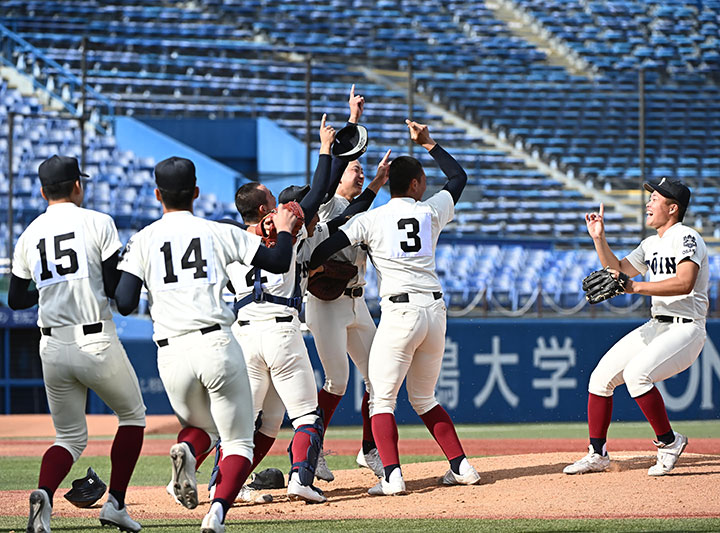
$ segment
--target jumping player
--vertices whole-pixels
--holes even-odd
[[[446,309],[442,298],[441,287],[434,268],[434,254],[440,231],[452,219],[455,204],[459,199],[467,180],[465,172],[456,161],[431,138],[427,126],[406,120],[412,140],[426,149],[449,179],[444,189],[424,201],[420,201],[426,190],[426,177],[420,161],[408,156],[398,157],[389,166],[390,201],[385,205],[354,217],[335,234],[316,248],[309,265],[310,269],[318,268],[331,254],[345,247],[360,243],[365,243],[378,273],[381,302],[381,318],[369,356],[369,377],[371,386],[370,409],[372,430],[384,469],[384,477],[368,491],[372,495],[390,495],[406,493],[406,489],[399,463],[398,436],[394,413],[398,392],[406,376],[409,400],[440,446],[450,463],[450,468],[441,481],[450,485],[478,483],[480,477],[467,460],[450,417],[435,398],[434,391],[443,359],[446,324]]]
[[[199,195],[193,162],[184,158],[170,157],[155,166],[156,196],[163,206],[163,217],[137,233],[127,245],[119,267],[123,272],[117,290],[116,299],[120,313],[127,315],[137,307],[143,282],[149,291],[150,312],[154,325],[153,339],[158,347],[158,370],[170,402],[183,428],[170,451],[173,468],[172,482],[175,495],[184,506],[193,509],[198,503],[195,469],[221,436],[223,456],[220,462],[217,488],[209,511],[202,521],[202,533],[223,533],[226,514],[249,473],[253,457],[253,430],[252,399],[242,352],[230,330],[233,314],[221,297],[228,280],[226,266],[236,261],[261,267],[275,273],[286,272],[290,267],[292,240],[289,231],[296,222],[295,215],[281,208],[274,219],[278,234],[277,246],[271,250],[260,246],[260,238],[234,226],[205,220],[192,215],[193,202]]]
[[[369,397],[368,358],[376,328],[364,298],[365,273],[367,254],[361,245],[357,245],[341,251],[331,258],[355,265],[358,270],[357,275],[349,281],[342,295],[331,301],[322,300],[308,293],[306,307],[306,322],[313,334],[319,358],[322,364],[326,380],[318,395],[318,401],[323,413],[323,421],[327,429],[336,408],[346,391],[349,377],[348,354],[364,379],[366,387],[361,406],[363,424],[362,449],[358,455],[358,463],[371,469],[380,477],[382,473],[382,466],[372,434],[368,405]],[[359,161],[355,160],[347,164],[335,193],[319,210],[320,222],[327,222],[340,215],[361,192],[364,180],[363,169]],[[365,101],[361,95],[356,95],[354,84],[350,92],[349,104],[350,110],[349,123],[357,124],[363,112]],[[327,480],[334,479],[330,473]]]
[[[646,205],[646,224],[657,231],[656,235],[648,237],[624,259],[618,260],[608,245],[605,235],[602,203],[598,213],[585,214],[586,225],[602,265],[632,277],[649,272],[649,281],[627,281],[624,292],[652,296],[652,319],[623,337],[603,356],[590,377],[588,402],[589,454],[563,470],[567,474],[578,474],[608,470],[610,462],[605,442],[612,415],[613,394],[616,387],[625,383],[630,394],[634,398],[656,434],[657,462],[647,471],[650,476],[662,476],[671,471],[688,443],[687,437],[672,430],[661,394],[654,384],[669,378],[687,369],[700,354],[706,337],[705,320],[708,307],[708,259],[705,244],[697,231],[682,224],[691,196],[690,190],[678,180],[663,179],[657,184],[646,183],[645,188],[652,193]]]
[[[84,196],[82,177],[76,158],[54,155],[39,166],[42,196],[49,202],[47,210],[33,221],[19,238],[15,249],[8,298],[9,307],[22,310],[39,303],[38,324],[41,330],[40,353],[47,399],[56,434],[55,443],[43,454],[37,490],[31,492],[27,532],[49,532],[53,495],[85,448],[88,436],[85,414],[87,390],[92,389],[116,414],[119,426],[112,445],[110,457],[112,468],[108,499],[101,509],[99,517],[102,525],[113,525],[124,531],[139,532],[142,526],[130,517],[125,506],[125,494],[142,446],[145,423],[145,410],[137,377],[117,336],[108,299],[114,295],[119,276],[117,269],[119,253],[122,247],[115,224],[109,216],[81,207]],[[30,280],[35,282],[37,290],[28,291]]]

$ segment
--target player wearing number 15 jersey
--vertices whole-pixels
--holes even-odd
[[[158,347],[158,370],[170,402],[183,428],[170,451],[173,467],[172,483],[175,496],[185,507],[194,508],[198,503],[195,470],[219,436],[222,440],[222,459],[219,464],[218,482],[211,508],[202,523],[202,533],[223,533],[225,516],[249,473],[253,457],[253,423],[251,391],[242,351],[230,330],[234,315],[222,299],[222,293],[228,281],[226,266],[236,261],[257,266],[272,272],[285,272],[290,268],[292,253],[292,237],[288,231],[297,220],[290,211],[280,210],[274,219],[278,234],[277,246],[271,250],[260,246],[260,238],[232,225],[204,220],[192,214],[192,205],[198,194],[194,164],[186,159],[173,157],[160,162],[155,168],[156,194],[163,207],[163,217],[137,233],[129,242],[119,266],[123,273],[118,285],[116,299],[120,313],[127,314],[137,306],[142,283],[148,288],[150,313],[154,323],[153,339]]]
[[[371,387],[370,410],[372,430],[386,475],[368,492],[372,495],[389,495],[406,493],[405,485],[399,465],[398,436],[394,413],[398,392],[405,378],[409,400],[444,452],[451,466],[442,481],[449,485],[478,483],[480,477],[467,460],[450,417],[435,398],[434,391],[443,359],[446,327],[446,311],[435,267],[435,248],[441,230],[452,218],[454,209],[467,180],[464,170],[450,155],[431,139],[427,126],[407,121],[412,141],[426,148],[449,179],[444,189],[424,201],[420,201],[426,189],[426,177],[420,161],[406,156],[397,158],[390,163],[389,176],[391,200],[385,205],[354,217],[330,238],[319,245],[311,257],[309,269],[317,268],[332,254],[346,246],[364,243],[378,274],[381,303],[381,318],[369,355],[368,370]]]
[[[43,196],[49,203],[47,210],[33,221],[18,239],[14,254],[8,302],[13,309],[29,308],[39,302],[38,324],[41,330],[40,355],[48,403],[56,434],[55,443],[43,454],[37,490],[31,493],[27,532],[50,531],[50,517],[54,493],[86,446],[88,437],[85,413],[87,390],[92,389],[117,414],[119,426],[111,450],[112,469],[108,499],[100,513],[101,523],[119,527],[125,531],[139,531],[142,526],[130,518],[124,503],[125,493],[142,446],[145,423],[145,409],[136,375],[116,334],[108,299],[113,296],[118,279],[117,264],[121,244],[116,228],[110,216],[80,207],[84,197],[84,189],[77,159],[56,154],[38,167]],[[37,290],[28,291],[30,280],[35,282]]]

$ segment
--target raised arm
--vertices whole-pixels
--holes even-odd
[[[619,260],[615,255],[610,248],[605,235],[604,224],[604,205],[600,204],[599,212],[585,213],[585,219],[588,232],[592,239],[602,267],[609,267],[617,271],[621,271],[631,277],[636,277],[639,273],[626,258]]]
[[[455,204],[459,201],[461,195],[467,182],[467,175],[461,165],[447,152],[430,137],[429,131],[427,125],[421,124],[408,120],[406,120],[411,136],[412,141],[426,149],[437,163],[442,171],[448,179],[443,189],[448,191],[451,195]]]
[[[329,189],[331,164],[330,149],[335,136],[335,131],[333,127],[326,124],[326,113],[322,118],[320,130],[321,146],[319,160],[314,175],[310,190],[300,203],[304,213],[306,226],[310,222],[315,215],[322,201],[325,197]]]

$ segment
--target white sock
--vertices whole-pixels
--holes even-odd
[[[466,473],[470,471],[472,467],[471,466],[467,459],[468,458],[463,458],[463,459],[460,464],[458,469],[461,476],[465,475]]]
[[[223,510],[223,506],[218,502],[213,502],[212,504],[209,512],[211,512],[215,513],[221,522],[221,523],[224,522]]]

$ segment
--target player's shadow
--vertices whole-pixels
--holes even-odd
[[[680,475],[690,476],[693,475],[704,475],[717,473],[720,468],[720,456],[715,457],[709,456],[682,456],[676,465],[675,469],[671,475],[675,476]],[[634,470],[646,470],[655,464],[656,460],[654,456],[648,456],[646,457],[611,458],[610,472],[618,472]],[[714,470],[710,472],[682,472],[682,466],[706,467],[710,467]]]

